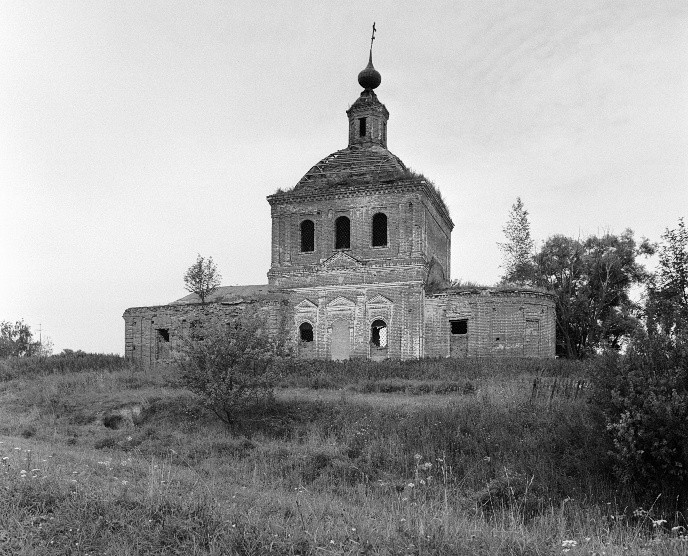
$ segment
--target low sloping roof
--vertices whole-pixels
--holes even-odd
[[[315,185],[320,185],[323,181],[343,179],[353,179],[365,177],[372,177],[379,180],[397,175],[401,172],[406,172],[407,168],[399,158],[386,149],[378,145],[372,145],[367,147],[353,146],[332,153],[313,166],[302,178],[293,189],[297,191],[303,188]]]
[[[238,303],[261,299],[268,297],[277,292],[271,285],[243,285],[241,286],[220,286],[204,301],[211,302]],[[179,305],[200,303],[200,299],[197,295],[192,293],[171,303],[171,305]]]

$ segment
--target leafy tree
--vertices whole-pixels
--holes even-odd
[[[205,258],[198,254],[196,261],[187,271],[184,277],[185,289],[190,292],[197,294],[202,303],[220,286],[221,280],[221,276],[218,272],[212,257]]]
[[[688,494],[688,372],[688,337],[682,334],[671,336],[659,332],[649,336],[641,328],[633,338],[625,355],[608,354],[594,376],[593,402],[604,416],[612,447],[611,454],[618,477],[632,488],[656,495],[660,491],[668,491],[674,494]]]
[[[185,339],[176,358],[180,383],[201,398],[202,402],[230,427],[240,424],[239,415],[247,408],[264,407],[273,400],[273,391],[277,378],[275,366],[279,357],[287,354],[285,342],[270,333],[267,319],[257,310],[248,307],[226,326],[203,330],[202,341],[198,335]]]
[[[0,357],[23,356],[40,355],[41,347],[40,342],[34,341],[32,333],[29,326],[20,320],[13,324],[7,321],[0,322]]]
[[[528,212],[525,208],[519,196],[512,207],[506,224],[503,229],[506,239],[506,243],[497,243],[503,254],[503,264],[504,274],[502,278],[502,283],[514,283],[529,284],[533,282],[534,276],[534,267],[533,263],[534,243],[530,231],[530,225],[528,219]]]
[[[682,217],[678,224],[678,228],[673,230],[667,229],[662,236],[663,241],[660,245],[658,250],[659,262],[656,272],[648,281],[647,287],[648,293],[648,299],[646,307],[648,329],[651,333],[657,331],[667,334],[675,334],[684,331],[688,331],[688,234]]]
[[[561,235],[552,236],[545,242],[535,258],[536,283],[553,292],[556,298],[557,336],[557,352],[570,358],[583,357],[605,347],[619,349],[623,340],[629,336],[638,325],[637,313],[638,309],[629,297],[631,285],[645,281],[647,274],[642,266],[636,262],[636,257],[648,251],[647,242],[636,245],[632,230],[627,230],[620,235],[606,234],[600,237],[592,236],[582,241]]]

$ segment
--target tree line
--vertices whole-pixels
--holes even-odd
[[[584,358],[607,349],[618,350],[637,332],[643,331],[649,334],[679,334],[688,330],[688,232],[681,217],[675,230],[667,228],[657,244],[646,239],[636,240],[633,231],[628,229],[618,235],[608,232],[583,238],[573,238],[559,234],[550,236],[537,249],[531,235],[528,214],[521,199],[517,198],[511,209],[504,229],[505,241],[498,245],[503,255],[501,283],[543,289],[554,294],[556,306],[556,335],[557,355],[572,358]],[[658,267],[651,273],[640,261],[652,255],[658,255]],[[644,293],[642,301],[633,300],[631,290],[635,285]]]

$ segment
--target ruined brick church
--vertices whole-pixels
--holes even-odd
[[[351,358],[404,359],[427,357],[555,357],[555,312],[553,296],[544,292],[510,288],[450,288],[451,233],[454,226],[447,207],[436,187],[423,176],[412,172],[387,147],[388,111],[374,91],[381,83],[381,74],[373,67],[371,51],[369,64],[357,77],[363,91],[348,111],[348,146],[317,162],[294,187],[268,196],[272,219],[271,262],[267,285],[219,287],[203,305],[194,293],[167,305],[130,308],[125,311],[125,356],[146,368],[169,359],[183,337],[199,327],[227,325],[246,307],[258,307],[266,316],[274,334],[285,334],[298,357],[342,360]]]

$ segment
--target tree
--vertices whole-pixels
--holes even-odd
[[[600,237],[591,236],[582,241],[559,235],[552,236],[545,242],[535,258],[536,283],[554,293],[556,302],[557,332],[557,352],[568,357],[583,357],[605,347],[619,349],[624,339],[628,337],[639,324],[636,314],[640,309],[631,301],[629,294],[632,285],[646,281],[647,272],[636,260],[637,256],[646,252],[647,242],[636,245],[632,230],[627,230],[620,235],[606,234]]]
[[[648,332],[660,332],[667,334],[676,334],[682,331],[688,331],[688,232],[681,217],[677,229],[671,230],[667,228],[662,237],[663,241],[660,245],[658,250],[659,262],[656,272],[648,281],[647,288],[648,297],[646,307]]]
[[[512,207],[506,224],[503,229],[506,239],[506,243],[497,243],[503,254],[503,263],[501,267],[505,270],[502,279],[502,283],[510,283],[531,284],[534,278],[534,268],[533,261],[534,243],[531,237],[527,211],[519,196]]]
[[[598,365],[594,375],[593,403],[603,415],[612,445],[611,454],[618,477],[632,488],[652,494],[653,499],[660,491],[669,494],[688,494],[688,395],[688,337],[680,335],[666,335],[660,331],[649,336],[640,328],[631,341],[625,355],[609,355]]]
[[[35,355],[39,354],[41,347],[40,342],[34,341],[30,328],[27,324],[20,320],[13,324],[7,321],[0,322],[0,357],[7,357],[16,356],[18,357]]]
[[[228,426],[233,427],[240,423],[240,414],[247,408],[263,408],[273,400],[273,391],[277,377],[275,365],[279,357],[289,354],[285,342],[270,332],[267,318],[259,310],[248,307],[239,313],[234,320],[222,327],[206,328],[201,336],[197,335],[184,339],[176,359],[181,384],[199,397],[205,406],[215,413]]]
[[[198,254],[196,261],[187,271],[184,277],[185,289],[190,292],[196,294],[200,298],[201,303],[205,303],[205,299],[211,295],[219,286],[221,282],[221,275],[218,273],[217,268],[213,261],[212,257],[205,258]]]

